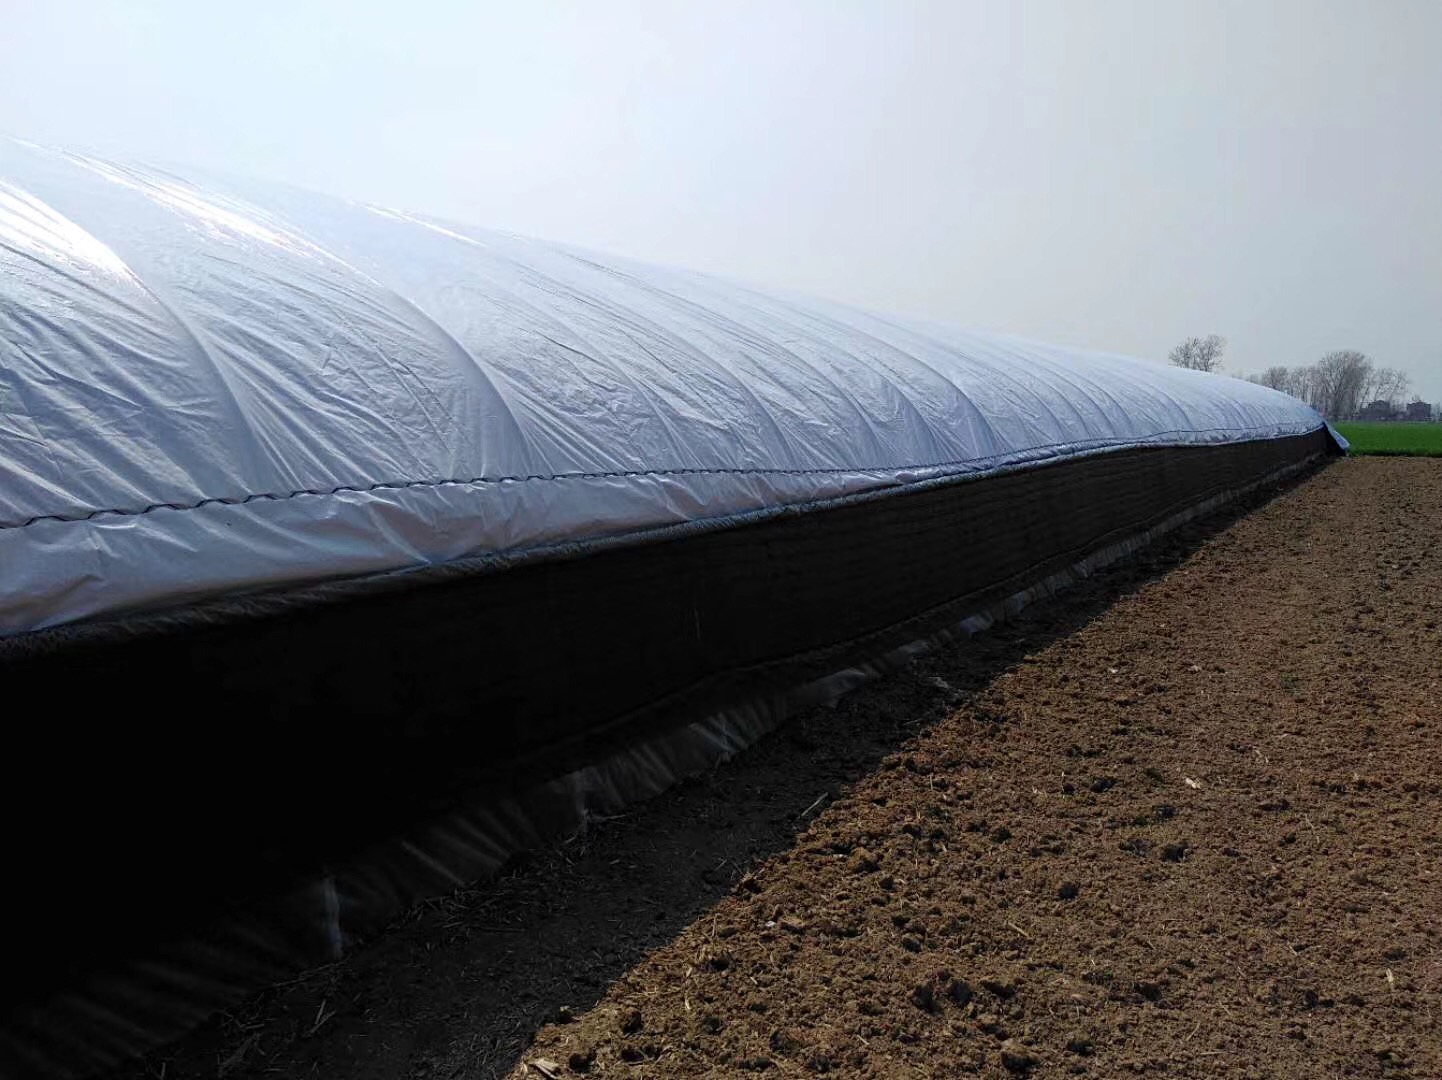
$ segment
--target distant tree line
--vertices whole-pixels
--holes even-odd
[[[1355,419],[1369,408],[1382,403],[1388,418],[1401,407],[1410,384],[1407,374],[1392,368],[1377,366],[1363,353],[1353,350],[1340,350],[1326,354],[1314,364],[1296,367],[1274,366],[1257,375],[1248,376],[1249,380],[1290,394],[1306,402],[1329,420]]]
[[[1379,366],[1363,353],[1353,350],[1338,350],[1327,354],[1313,364],[1295,367],[1273,366],[1258,374],[1246,376],[1248,380],[1292,395],[1304,401],[1330,420],[1353,420],[1369,410],[1387,413],[1386,418],[1399,411],[1409,389],[1409,377],[1404,373],[1392,368]],[[1189,337],[1169,353],[1169,360],[1176,366],[1207,372],[1219,371],[1226,341],[1213,333],[1205,337]]]

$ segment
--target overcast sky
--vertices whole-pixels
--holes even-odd
[[[1442,400],[1442,0],[908,2],[483,2],[475,0],[250,0],[0,0],[0,132],[115,156],[184,163],[286,181],[346,196],[739,276],[888,310],[1160,359],[1182,336],[1218,332],[1229,339],[1229,371],[1308,362],[1331,348],[1356,348],[1411,375],[1414,391]]]

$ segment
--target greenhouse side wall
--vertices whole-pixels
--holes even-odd
[[[737,752],[797,709],[825,700],[911,654],[919,643],[993,617],[1246,490],[1306,468],[1337,449],[1324,427],[1307,435],[1218,445],[1119,450],[966,480],[953,479],[600,541],[70,626],[0,640],[0,670],[19,717],[10,754],[30,766],[0,797],[18,834],[7,851],[18,903],[10,925],[45,947],[11,966],[3,986],[0,1075],[82,1075],[175,1036],[246,993],[338,955],[412,903],[492,872],[514,853],[580,828],[587,815],[648,796]]]

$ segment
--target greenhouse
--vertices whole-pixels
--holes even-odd
[[[15,722],[10,755],[28,766],[5,791],[11,876],[26,883],[11,924],[45,942],[47,954],[11,966],[1,991],[0,1074],[86,1072],[179,1032],[240,995],[335,956],[415,902],[497,869],[509,857],[735,754],[799,708],[828,700],[937,639],[966,633],[1250,489],[1303,469],[1342,445],[1316,413],[1292,397],[1234,379],[864,311],[689,272],[259,183],[147,169],[0,140],[0,662]]]

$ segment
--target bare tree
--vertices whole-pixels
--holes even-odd
[[[1225,339],[1214,333],[1203,338],[1191,337],[1170,351],[1169,356],[1170,363],[1180,367],[1207,372],[1214,372],[1220,367],[1222,355],[1226,344]]]
[[[1254,379],[1259,384],[1273,389],[1285,392],[1291,392],[1290,388],[1293,380],[1293,372],[1285,366],[1275,365],[1268,368]]]
[[[1312,404],[1313,390],[1315,380],[1313,367],[1290,368],[1283,365],[1274,365],[1261,372],[1247,377],[1250,382],[1286,393]]]
[[[1369,386],[1373,377],[1373,364],[1365,355],[1353,350],[1339,350],[1327,354],[1313,367],[1312,385],[1309,389],[1310,404],[1330,420],[1348,419],[1357,412],[1362,402],[1362,394]]]
[[[1318,399],[1317,388],[1317,377],[1315,364],[1310,366],[1300,366],[1290,369],[1286,392],[1316,408]]]
[[[1363,407],[1376,399],[1380,373],[1379,369],[1372,367],[1367,372],[1358,393],[1358,408]]]
[[[1404,403],[1410,380],[1406,373],[1393,368],[1376,368],[1373,374],[1372,396],[1363,396],[1363,404],[1376,400],[1384,400],[1397,409]]]

